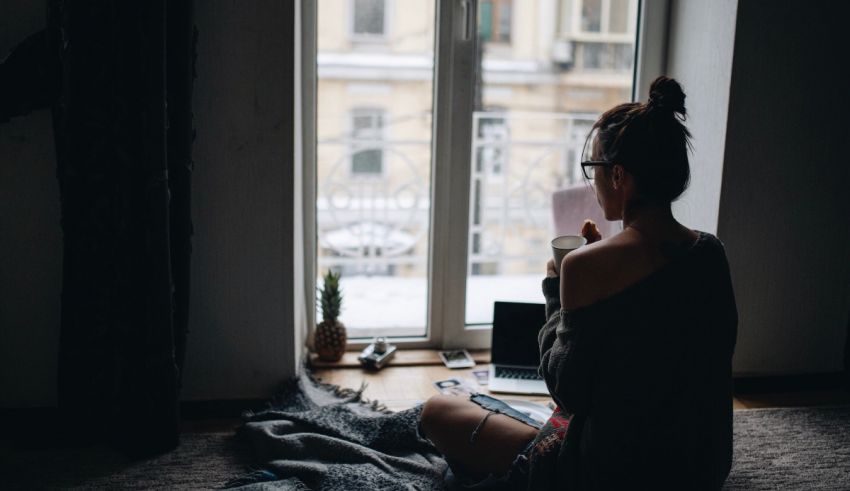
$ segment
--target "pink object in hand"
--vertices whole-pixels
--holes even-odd
[[[605,219],[601,206],[598,204],[593,187],[582,183],[567,188],[556,191],[552,194],[552,209],[554,225],[554,236],[569,235],[576,235],[580,233],[585,219],[593,220],[596,224],[604,239],[621,231],[620,221],[610,222]]]

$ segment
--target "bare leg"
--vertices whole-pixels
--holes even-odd
[[[435,395],[425,402],[421,415],[421,430],[439,451],[463,467],[463,471],[478,479],[486,477],[490,473],[500,477],[507,472],[517,455],[537,435],[538,430],[504,414],[492,413],[464,397],[443,395]],[[474,443],[470,443],[470,436],[477,427]],[[478,428],[484,417],[487,421]]]

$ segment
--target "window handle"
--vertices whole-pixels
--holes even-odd
[[[473,0],[461,0],[462,17],[463,26],[461,40],[464,41],[471,41],[474,30],[474,18],[473,14],[474,10],[473,5]]]

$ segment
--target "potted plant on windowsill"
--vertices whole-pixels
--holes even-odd
[[[340,361],[345,351],[347,340],[346,328],[339,318],[342,302],[342,294],[339,281],[342,274],[329,271],[323,278],[323,286],[319,290],[319,301],[322,313],[322,321],[317,326],[315,335],[314,348],[320,360],[331,362]]]

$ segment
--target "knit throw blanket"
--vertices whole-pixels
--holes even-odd
[[[342,388],[316,380],[305,364],[301,374],[285,382],[280,393],[270,404],[270,408],[257,412],[247,411],[242,414],[244,423],[238,430],[241,436],[249,440],[261,465],[252,473],[237,478],[228,483],[228,487],[246,490],[395,490],[428,490],[443,489],[443,477],[447,467],[446,461],[430,442],[419,437],[415,429],[423,405],[399,412],[392,412],[376,401],[370,402],[362,398],[365,382],[356,390]]]

